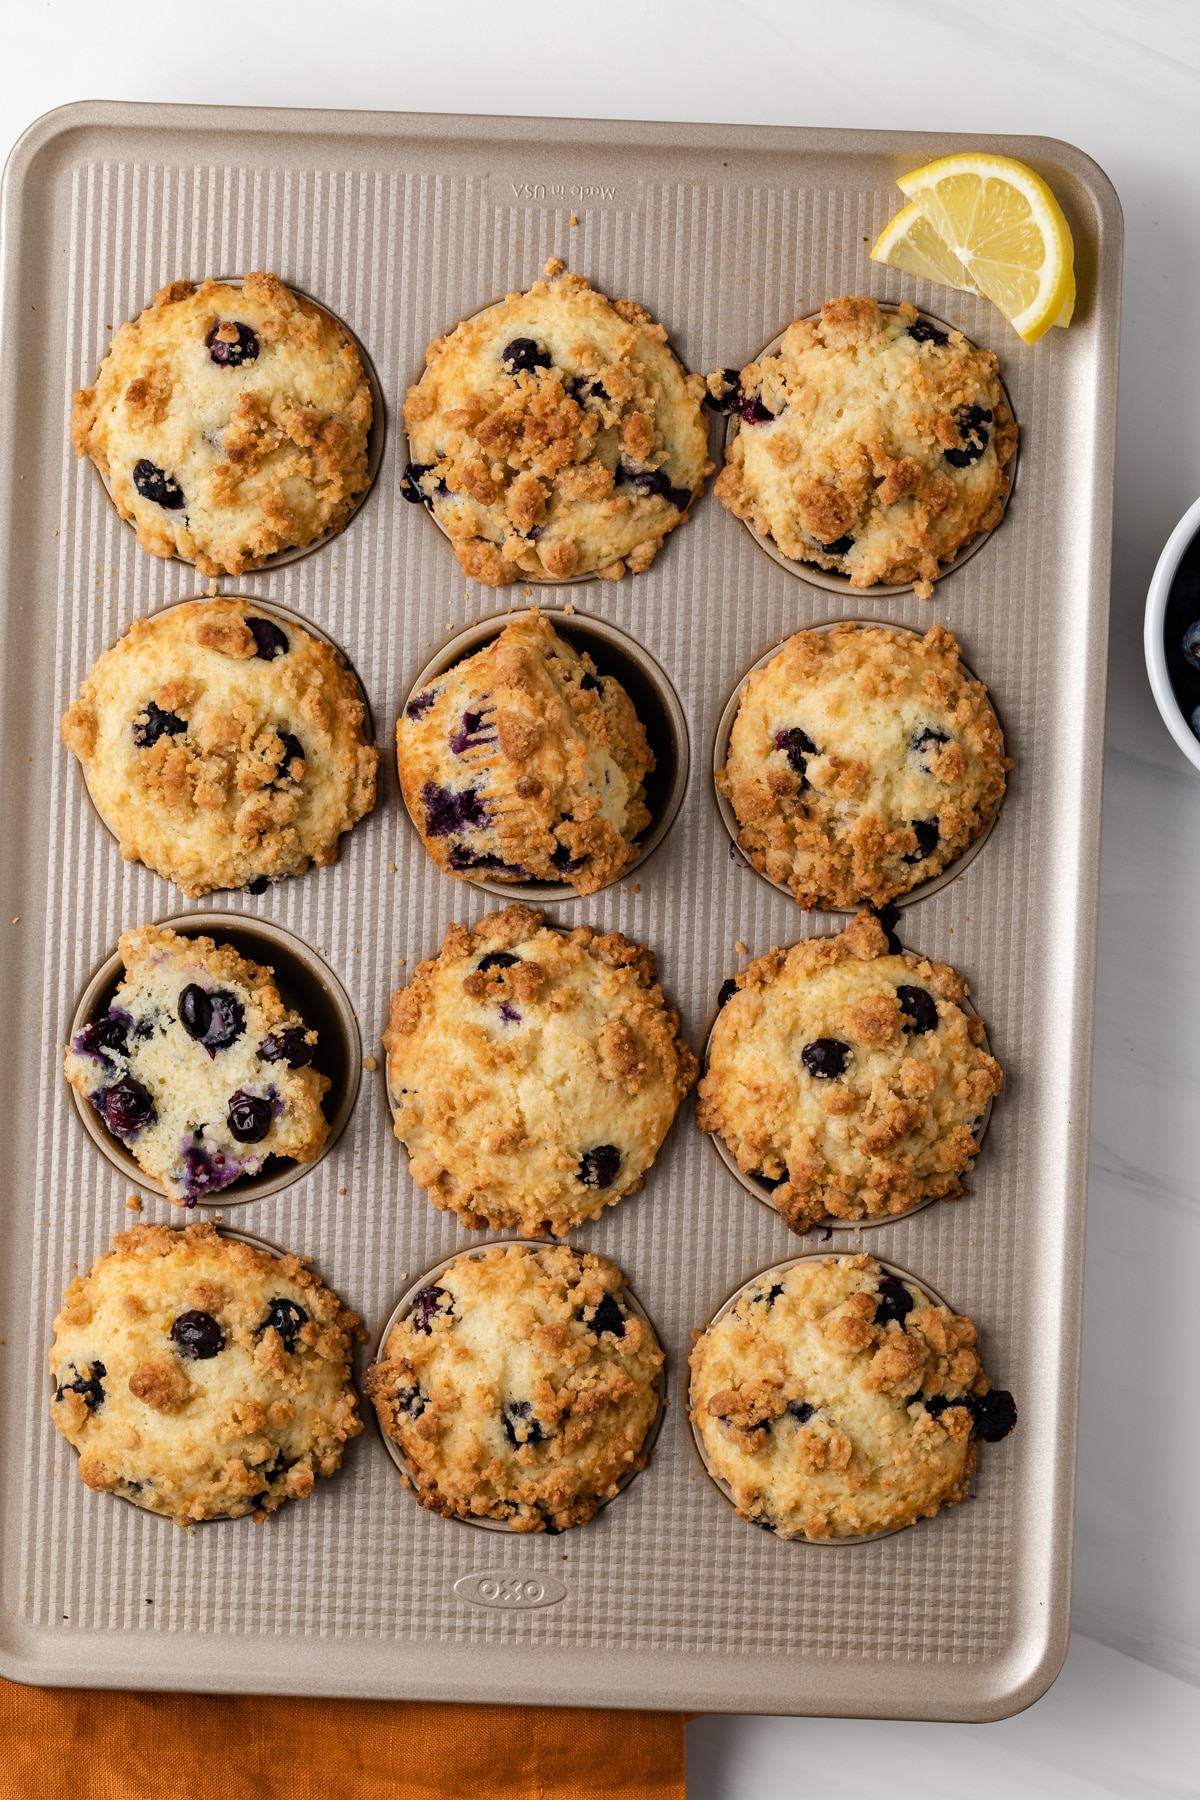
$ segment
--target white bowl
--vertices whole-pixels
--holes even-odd
[[[1196,769],[1200,771],[1200,740],[1196,737],[1172,687],[1168,673],[1164,633],[1165,616],[1171,590],[1183,558],[1200,530],[1200,502],[1198,498],[1183,516],[1173,531],[1161,553],[1149,587],[1145,615],[1144,654],[1153,695],[1163,720],[1179,748]]]

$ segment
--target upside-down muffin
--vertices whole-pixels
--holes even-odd
[[[867,1255],[811,1259],[757,1277],[699,1337],[691,1354],[690,1412],[710,1473],[726,1484],[741,1517],[784,1538],[854,1538],[898,1529],[965,1499],[981,1441],[998,1442],[1017,1422],[1012,1394],[993,1389],[979,1362],[976,1325],[928,1296],[917,1282],[886,1270]]]
[[[644,729],[625,690],[613,676],[599,676],[590,657],[575,650],[537,610],[511,621],[491,644],[460,662],[410,698],[397,724],[397,756],[402,793],[431,858],[446,872],[464,878],[483,873],[499,880],[567,881],[581,894],[589,894],[617,878],[637,854],[636,838],[650,822],[642,780],[655,767]]]
[[[330,1080],[312,1065],[319,1034],[283,1004],[270,969],[247,960],[228,945],[150,925],[122,934],[118,947],[126,972],[105,1014],[85,1024],[67,1048],[63,1072],[143,1170],[176,1203],[191,1207],[245,1175],[255,1175],[272,1156],[310,1164],[320,1153],[330,1130],[321,1105]]]
[[[307,545],[342,529],[368,482],[368,436],[373,417],[370,389],[357,348],[346,330],[316,304],[292,294],[273,274],[250,272],[240,287],[212,280],[171,282],[157,293],[151,305],[116,333],[93,386],[76,392],[71,423],[72,446],[95,463],[122,518],[133,522],[141,547],[158,557],[178,556],[209,576],[243,573],[282,551]]]
[[[714,489],[721,502],[792,559],[846,575],[852,587],[913,582],[918,595],[927,598],[940,571],[976,534],[1000,523],[1011,482],[1009,470],[1018,430],[1004,399],[995,355],[971,345],[959,330],[941,331],[904,302],[895,313],[884,312],[873,298],[847,296],[825,303],[818,319],[793,321],[776,352],[737,370],[716,371],[709,379],[710,394],[740,421]]]
[[[954,969],[890,945],[880,920],[866,908],[836,937],[810,938],[786,950],[773,949],[725,984],[700,1088],[697,1121],[702,1131],[719,1133],[741,1169],[761,1183],[789,1227],[801,1233],[830,1220],[851,1222],[900,1216],[932,1198],[958,1198],[979,1150],[976,1134],[1002,1081],[1000,1068],[984,1047],[985,1026],[964,1004],[968,984]]]
[[[633,300],[611,301],[553,259],[527,293],[515,292],[428,345],[426,374],[409,390],[404,409],[411,458],[403,487],[406,499],[427,505],[442,525],[466,574],[496,587],[520,579],[618,577],[647,569],[666,535],[683,521],[712,466],[708,459],[704,377],[688,374],[668,346],[665,329]]]
[[[651,1328],[627,1302],[623,1272],[604,1258],[559,1247],[537,1250],[513,1244],[462,1256],[415,1295],[409,1312],[396,1324],[364,1383],[386,1435],[400,1447],[406,1469],[401,1475],[422,1506],[449,1518],[502,1520],[518,1533],[558,1532],[587,1522],[647,1460],[647,1438],[659,1410],[658,1378],[664,1360]]]
[[[758,872],[789,888],[803,908],[852,907],[865,900],[879,907],[938,875],[989,827],[1004,796],[1006,771],[1012,766],[985,687],[961,668],[959,645],[945,627],[933,626],[923,639],[910,631],[851,623],[799,632],[744,683],[724,766],[715,776],[740,825],[738,843]]]
[[[124,859],[143,863],[193,896],[242,885],[260,892],[270,882],[337,860],[339,837],[374,807],[378,751],[368,738],[364,705],[353,675],[333,648],[290,621],[285,628],[243,599],[212,599],[187,603],[137,622],[98,658],[62,722],[63,740],[81,762],[91,796],[117,839]]]
[[[49,1355],[54,1387],[50,1410],[53,1423],[79,1453],[79,1474],[89,1488],[113,1493],[181,1523],[253,1513],[259,1521],[291,1499],[310,1495],[316,1475],[331,1476],[341,1464],[345,1442],[363,1430],[350,1377],[352,1346],[362,1335],[358,1318],[293,1255],[276,1257],[197,1222],[181,1230],[142,1224],[116,1236],[112,1249],[67,1287]]]
[[[518,1227],[533,1237],[548,1229],[558,1237],[639,1188],[698,1070],[681,1033],[678,1013],[662,994],[651,950],[585,925],[564,933],[545,925],[543,913],[515,905],[485,917],[471,932],[452,924],[438,957],[420,964],[412,981],[394,995],[384,1042],[396,1135],[409,1151],[411,1177],[440,1209],[456,1212],[469,1229]]]

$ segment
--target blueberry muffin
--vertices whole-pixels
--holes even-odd
[[[973,347],[959,331],[942,332],[904,302],[893,315],[861,295],[826,302],[818,319],[793,321],[776,352],[738,371],[718,371],[708,379],[712,397],[741,421],[714,490],[724,505],[792,559],[849,576],[851,587],[913,582],[918,596],[927,597],[939,572],[976,534],[998,525],[1012,481],[1007,470],[1017,443],[1017,429],[1004,400],[994,354]]]
[[[1010,762],[985,688],[961,669],[959,646],[949,631],[936,625],[921,639],[911,632],[845,623],[827,631],[801,631],[745,683],[717,787],[728,798],[741,828],[737,841],[757,871],[790,888],[801,907],[853,907],[863,900],[881,906],[940,873],[988,828],[1003,797]]]
[[[455,1212],[469,1229],[518,1227],[534,1237],[549,1229],[558,1237],[638,1189],[697,1073],[696,1061],[681,1037],[679,1016],[658,985],[653,954],[614,931],[604,935],[587,925],[564,934],[545,925],[543,913],[514,905],[486,917],[473,931],[452,924],[437,958],[421,963],[411,983],[394,995],[384,1042],[396,1135],[409,1151],[411,1176],[438,1208]]]
[[[445,529],[465,573],[490,587],[528,578],[615,577],[647,569],[668,533],[683,521],[712,466],[708,459],[703,377],[688,375],[667,345],[665,329],[633,300],[610,301],[554,259],[527,293],[517,292],[429,344],[425,376],[409,390],[404,409],[411,456],[402,490],[409,500],[427,505]]]
[[[636,837],[650,823],[642,780],[655,766],[643,727],[624,688],[612,676],[599,676],[589,656],[578,653],[537,610],[511,622],[489,646],[457,664],[409,700],[396,726],[400,787],[427,849],[440,869],[463,878],[481,872],[499,880],[567,881],[584,895],[616,879],[637,855]]]
[[[367,1373],[365,1387],[386,1436],[400,1447],[408,1472],[403,1478],[422,1506],[447,1518],[503,1520],[517,1533],[556,1532],[585,1523],[647,1459],[647,1438],[660,1405],[657,1383],[664,1359],[651,1330],[621,1295],[625,1277],[611,1261],[560,1247],[541,1249],[509,1244],[462,1256],[415,1295],[410,1312],[389,1333],[381,1359]]]
[[[147,1174],[174,1202],[192,1206],[243,1176],[255,1175],[272,1156],[309,1164],[318,1157],[329,1131],[320,1103],[331,1082],[312,1065],[318,1034],[283,1004],[269,969],[242,958],[229,946],[150,925],[122,934],[118,947],[126,972],[105,1015],[84,1025],[67,1049],[63,1072]]]
[[[364,707],[356,681],[334,649],[289,621],[285,628],[241,599],[213,599],[185,604],[136,622],[95,664],[62,722],[63,740],[80,760],[90,793],[128,861],[140,861],[194,897],[218,888],[248,887],[259,893],[270,882],[336,860],[340,836],[374,807],[378,751],[368,739]]]
[[[878,1220],[902,1215],[932,1198],[960,1197],[979,1147],[975,1135],[1002,1080],[1000,1068],[983,1047],[985,1025],[963,1007],[968,985],[954,969],[893,946],[878,918],[865,908],[838,937],[806,939],[788,950],[773,949],[724,985],[699,1096],[698,1125],[721,1136],[740,1168],[766,1187],[782,1218],[798,1233],[830,1221]]]
[[[240,288],[216,281],[174,281],[159,291],[148,308],[116,333],[93,387],[76,392],[71,423],[72,446],[95,463],[122,518],[134,524],[141,547],[158,557],[178,556],[206,575],[240,574],[280,551],[304,546],[342,529],[368,482],[367,442],[373,414],[370,390],[356,346],[343,327],[312,302],[293,295],[273,274],[251,272]]]
[[[756,1279],[698,1338],[691,1355],[690,1413],[711,1474],[726,1483],[741,1517],[785,1538],[852,1538],[898,1529],[965,1499],[980,1442],[1003,1439],[1017,1421],[1012,1394],[993,1389],[979,1362],[976,1325],[928,1297],[916,1282],[886,1271],[868,1255],[806,1260]]]
[[[310,1495],[316,1475],[331,1476],[340,1466],[345,1442],[363,1430],[351,1381],[351,1346],[362,1337],[358,1318],[294,1256],[275,1257],[245,1243],[221,1237],[211,1224],[193,1223],[181,1231],[144,1224],[116,1236],[113,1247],[66,1289],[49,1356],[54,1388],[50,1409],[53,1424],[79,1453],[79,1474],[89,1488],[113,1493],[179,1523],[252,1514],[260,1522],[290,1499]]]

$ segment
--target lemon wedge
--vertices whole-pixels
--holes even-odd
[[[1056,323],[1068,324],[1074,304],[1073,244],[1068,224],[1050,188],[1032,169],[1010,158],[983,153],[966,153],[943,158],[900,177],[898,184],[911,202],[885,227],[871,253],[872,259],[960,290],[982,294],[995,303],[1026,342],[1033,343]]]

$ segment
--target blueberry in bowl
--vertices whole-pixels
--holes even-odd
[[[1200,499],[1190,507],[1172,533],[1161,554],[1148,590],[1144,628],[1144,654],[1154,700],[1169,732],[1186,759],[1200,771]]]

